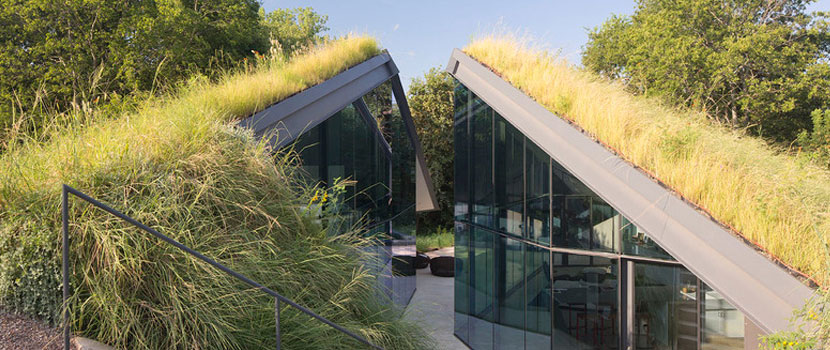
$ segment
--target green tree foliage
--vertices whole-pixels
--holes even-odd
[[[803,130],[811,130],[811,112],[830,106],[830,65],[830,40],[826,13],[805,14],[805,7],[811,0],[768,1],[764,0],[639,0],[635,13],[630,16],[613,16],[601,26],[592,30],[584,50],[582,61],[586,68],[612,78],[622,79],[635,91],[643,94],[664,96],[670,102],[707,111],[712,118],[736,127],[747,127],[754,132],[781,141],[790,142]]]
[[[455,83],[451,77],[437,68],[432,68],[421,78],[414,79],[409,87],[408,100],[414,121],[436,192],[440,211],[420,216],[421,223],[428,227],[452,227],[453,189],[453,96]]]
[[[220,0],[208,1],[186,0],[117,1],[97,0],[36,0],[30,1],[0,0],[0,122],[0,145],[4,144],[5,134],[13,127],[36,131],[53,120],[56,113],[72,110],[97,108],[102,104],[144,91],[150,92],[180,81],[194,74],[212,75],[237,65],[255,53],[268,51],[271,42],[278,42],[289,53],[318,40],[327,18],[316,14],[311,8],[292,10],[279,9],[266,15],[256,0]]]
[[[815,159],[818,163],[830,168],[830,109],[826,110],[817,110],[813,111],[812,116],[813,126],[812,131],[803,131],[798,137],[796,141],[803,149],[809,157]]]
[[[297,50],[314,43],[319,42],[323,37],[319,34],[330,29],[325,26],[329,16],[317,14],[310,6],[305,8],[287,9],[278,9],[271,12],[264,16],[263,25],[269,36],[272,40],[278,42],[282,51],[287,54],[291,54]]]

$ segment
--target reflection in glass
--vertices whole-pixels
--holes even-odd
[[[388,127],[389,131],[388,144],[393,151],[391,173],[392,204],[389,216],[394,217],[393,224],[393,235],[415,237],[415,199],[416,195],[415,188],[415,152],[410,140],[400,112],[397,108],[390,108],[387,114],[389,122]]]
[[[550,267],[550,259],[551,253],[546,249],[531,245],[525,245],[526,304],[526,328],[525,336],[527,349],[550,349],[551,319],[551,304],[552,296]]]
[[[454,189],[454,214],[455,220],[469,220],[468,216],[469,210],[469,174],[470,176],[469,166],[470,162],[468,128],[469,124],[468,109],[467,90],[463,88],[456,88],[455,97],[454,139],[454,181],[453,185]],[[456,87],[463,87],[459,83]]]
[[[495,207],[497,218],[497,231],[513,234],[518,236],[522,236],[522,226],[524,191],[524,167],[523,163],[524,149],[524,135],[500,116],[495,113],[494,122],[494,153]]]
[[[616,261],[611,259],[571,254],[553,253],[554,333],[553,340],[555,349],[618,349],[619,334],[618,329],[618,271]]]
[[[651,257],[669,260],[674,260],[674,258],[648,237],[648,235],[624,217],[620,216],[621,223],[623,254]]]
[[[615,219],[616,211],[557,163],[553,162],[552,214],[553,218],[553,246],[590,250],[614,252],[618,251],[617,235],[619,228],[619,219]]]
[[[469,226],[463,223],[455,222],[455,267],[454,300],[455,315],[454,326],[454,333],[462,340],[469,343],[468,330],[468,319],[470,300],[470,274],[469,253],[468,249],[470,233]]]
[[[472,207],[472,221],[476,224],[487,227],[494,227],[493,209],[494,197],[494,190],[492,169],[493,155],[492,131],[493,129],[492,110],[478,98],[473,95],[471,99],[472,117],[472,150],[471,154],[472,160],[471,173],[473,190]]]
[[[496,321],[494,339],[497,349],[524,349],[525,307],[525,286],[524,263],[522,245],[519,241],[496,234],[495,258],[496,284]]]
[[[475,349],[493,349],[493,324],[495,320],[494,303],[494,269],[495,265],[494,234],[486,230],[473,228],[472,238],[469,255],[471,269],[470,280],[470,316],[469,337],[471,346]]]
[[[550,157],[531,141],[527,138],[526,145],[526,162],[525,171],[526,183],[527,209],[525,223],[526,237],[531,240],[549,246],[550,239]]]
[[[702,312],[701,318],[702,328],[702,340],[701,349],[706,350],[714,350],[718,349],[729,350],[738,350],[744,348],[744,318],[743,314],[722,297],[722,295],[701,282],[703,305],[701,306]]]
[[[644,349],[667,350],[697,349],[697,312],[696,289],[697,281],[696,277],[683,267],[677,266],[642,263],[638,262],[635,266],[635,316],[634,331],[637,348]]]

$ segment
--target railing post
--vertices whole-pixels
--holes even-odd
[[[281,342],[280,319],[280,301],[278,297],[275,297],[275,313],[276,335],[276,346],[277,350],[281,350]]]
[[[64,327],[63,331],[64,335],[64,350],[70,350],[70,338],[69,307],[68,303],[69,295],[69,248],[68,225],[68,191],[65,184],[62,188],[62,205],[61,209],[62,217],[62,244],[63,296],[63,301],[62,305],[63,309],[63,319]]]

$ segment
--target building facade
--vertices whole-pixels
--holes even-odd
[[[790,312],[810,295],[809,289],[692,208],[673,206],[673,195],[569,124],[549,112],[476,61],[456,49],[446,70],[457,79],[454,104],[455,190],[455,335],[473,349],[756,349],[758,335],[783,327]],[[707,239],[694,244],[687,243],[699,235]],[[640,201],[651,196],[658,200]]]
[[[437,209],[434,193],[395,64],[386,52],[351,68],[326,81],[277,103],[241,122],[243,126],[253,129],[255,134],[269,141],[274,149],[292,148],[299,156],[302,180],[328,190],[340,182],[349,182],[337,192],[328,191],[308,206],[313,210],[336,211],[338,220],[327,224],[335,235],[361,226],[367,237],[375,238],[377,244],[367,248],[371,253],[365,265],[379,280],[380,291],[390,297],[397,305],[406,306],[415,290],[415,273],[411,263],[415,256],[415,211],[428,211]]]

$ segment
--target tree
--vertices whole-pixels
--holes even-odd
[[[258,0],[160,0],[138,1],[78,0],[0,0],[0,145],[4,144],[3,133],[20,114],[50,114],[106,101],[114,96],[125,96],[136,92],[157,90],[159,86],[168,86],[195,74],[214,75],[238,64],[242,59],[253,56],[252,51],[265,52],[270,48],[269,37],[292,50],[316,41],[320,32],[325,30],[326,17],[318,15],[310,8],[291,10],[279,9],[268,15],[262,13]],[[29,127],[34,130],[49,122],[49,117],[28,118]]]
[[[24,109],[33,102],[34,92],[40,90],[50,101],[62,106],[84,100],[89,101],[105,93],[150,89],[160,79],[176,81],[190,73],[207,69],[215,53],[222,52],[234,59],[240,59],[253,49],[262,50],[267,49],[267,40],[262,35],[259,26],[259,4],[254,0],[191,1],[186,0],[119,2],[101,0],[77,1],[36,0],[23,2],[12,0],[4,0],[0,10],[0,45],[4,46],[0,54],[0,97],[7,109],[12,101]]]
[[[273,40],[277,41],[285,54],[290,54],[306,46],[319,42],[322,38],[321,33],[330,29],[325,26],[329,16],[316,14],[310,6],[305,8],[287,9],[277,9],[265,15],[263,21],[264,29]]]
[[[806,153],[808,157],[812,158],[815,162],[824,166],[830,168],[830,109],[826,110],[815,110],[812,114],[813,126],[811,131],[803,131],[798,137],[796,141],[803,149]]]
[[[779,1],[757,0],[640,0],[634,14],[630,16],[613,16],[601,26],[592,30],[583,52],[582,61],[586,68],[611,78],[622,79],[634,92],[665,97],[671,103],[706,110],[711,117],[734,127],[743,127],[778,141],[791,142],[801,130],[811,130],[811,112],[830,106],[830,70],[828,66],[830,43],[826,15],[822,13],[807,14],[804,7],[812,0],[783,0]]]
[[[453,205],[453,158],[454,154],[453,145],[453,115],[454,111],[453,98],[455,83],[452,77],[437,68],[432,68],[421,78],[414,79],[409,87],[408,100],[416,128],[433,182],[437,197],[440,211],[423,215],[419,219],[424,226],[431,227],[439,226],[451,228],[453,220],[452,215]]]

